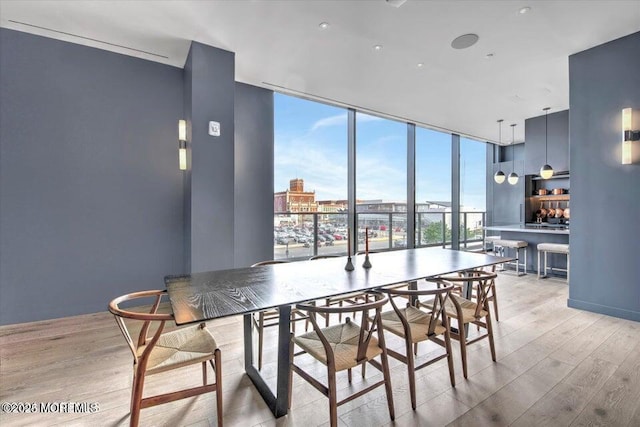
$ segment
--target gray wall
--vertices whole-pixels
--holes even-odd
[[[183,270],[183,240],[182,173],[178,170],[177,149],[177,120],[182,116],[183,74],[181,69],[118,54],[0,28],[0,277],[0,323],[8,324],[105,310],[110,298],[135,290],[163,287],[163,274]]]
[[[235,216],[234,231],[235,245],[234,267],[245,267],[259,261],[273,258],[273,203],[274,181],[274,100],[272,91],[236,82],[235,101],[235,201],[234,208]]]
[[[621,165],[621,110],[625,107],[633,107],[638,115],[640,108],[640,32],[628,36],[571,56],[569,60],[570,74],[570,132],[571,180],[571,277],[569,306],[640,321],[640,165]],[[635,142],[635,151],[640,150],[640,143]]]
[[[192,42],[185,68],[185,116],[189,123],[189,141],[191,155],[185,195],[188,215],[186,230],[190,244],[186,251],[188,272],[197,272],[229,268],[233,268],[234,248],[234,105],[235,88],[234,53],[219,49],[196,42]],[[213,137],[208,134],[208,121],[218,121],[221,126],[221,136]]]

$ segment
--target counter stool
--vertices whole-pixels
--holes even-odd
[[[537,245],[537,274],[538,280],[540,277],[541,268],[540,263],[540,253],[544,251],[544,271],[543,276],[546,277],[548,269],[554,270],[565,271],[567,272],[567,282],[569,282],[569,275],[570,257],[569,244],[549,243],[541,243]],[[567,268],[565,269],[550,267],[547,266],[547,254],[550,253],[567,254]]]
[[[496,247],[495,243],[496,241],[501,239],[501,237],[499,236],[486,236],[485,239],[486,243],[488,243],[492,244],[492,250],[496,255],[496,250],[499,250],[503,248],[497,247]]]
[[[515,249],[516,255],[516,259],[515,263],[516,269],[516,273],[518,276],[520,275],[519,268],[521,264],[525,273],[522,274],[526,274],[526,270],[527,250],[528,242],[524,241],[516,240],[497,239],[493,240],[494,248],[494,253],[497,247],[502,254],[505,248],[511,248]],[[520,249],[524,249],[524,261],[521,263],[519,253],[520,253]]]

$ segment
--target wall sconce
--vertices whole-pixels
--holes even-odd
[[[633,130],[633,108],[626,108],[622,110],[622,129],[623,133],[622,148],[622,164],[633,164],[633,146],[632,142],[640,140],[640,130]]]
[[[178,129],[179,151],[179,170],[187,170],[187,143],[186,138],[187,140],[186,132],[187,134],[186,125],[186,120],[179,120]]]

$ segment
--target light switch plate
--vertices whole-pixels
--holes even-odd
[[[209,135],[214,136],[220,136],[221,133],[220,128],[220,124],[219,122],[211,121],[209,123],[209,132],[208,130]]]

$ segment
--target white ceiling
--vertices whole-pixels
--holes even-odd
[[[551,106],[551,112],[567,109],[569,104],[568,56],[581,51],[640,30],[640,0],[607,1],[587,0],[583,1],[499,0],[495,1],[409,0],[397,9],[383,0],[323,1],[319,0],[161,1],[14,1],[0,0],[0,26],[127,54],[180,67],[184,65],[191,40],[236,52],[236,81],[269,88],[283,87],[291,91],[456,132],[483,140],[498,141],[497,119],[504,118],[503,143],[511,142],[510,123],[517,123],[516,142],[524,139],[524,119],[542,114],[542,107]],[[480,38],[477,44],[465,50],[453,50],[450,45],[454,37],[475,32]],[[531,7],[529,14],[518,13],[523,6]],[[331,24],[325,31],[318,27],[322,21]],[[384,46],[379,52],[372,48],[377,44]]]

